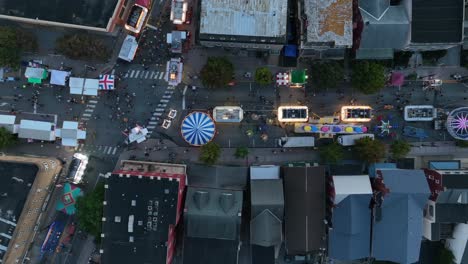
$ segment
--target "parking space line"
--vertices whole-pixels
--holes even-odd
[[[168,103],[169,101],[170,100],[161,99],[160,102],[164,103]]]
[[[158,79],[162,79],[164,75],[164,72],[161,72],[158,78]]]
[[[90,117],[92,115],[88,113],[84,113],[83,116],[88,117]]]

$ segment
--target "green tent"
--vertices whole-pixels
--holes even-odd
[[[25,76],[28,80],[29,83],[41,84],[43,82],[41,81],[45,79],[48,77],[48,73],[47,69],[39,68],[27,67],[25,72]]]
[[[306,70],[292,70],[290,75],[291,77],[290,83],[290,87],[301,87],[305,84],[307,79]]]

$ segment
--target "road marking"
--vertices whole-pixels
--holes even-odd
[[[166,104],[159,104],[156,106],[161,107],[166,107],[168,105]]]
[[[124,76],[124,78],[127,78],[129,75],[128,71]]]
[[[85,109],[85,112],[91,112],[91,113],[95,110],[93,109]]]
[[[175,86],[170,86],[166,88],[169,90],[174,90],[175,88]]]
[[[168,103],[169,101],[170,100],[161,99],[160,102],[164,103]]]
[[[147,27],[153,29],[153,30],[157,30],[158,28],[152,25],[148,24],[146,24]],[[162,0],[160,0],[160,3],[162,3]]]
[[[153,120],[151,121],[156,120],[156,117],[154,116],[152,116],[150,120]]]
[[[108,148],[108,146],[105,146],[104,149],[104,151],[102,152],[106,153]]]
[[[108,156],[110,154],[113,148],[114,147],[109,147],[108,151],[107,152]]]
[[[95,104],[99,102],[96,100],[89,100],[89,103],[92,103]]]
[[[112,153],[112,155],[115,155],[117,150],[117,146]]]
[[[153,79],[153,77],[155,73],[156,72],[152,71],[150,77],[150,79]]]
[[[157,116],[161,116],[163,114],[161,113],[156,113],[153,115]]]
[[[154,121],[150,121],[151,122],[147,122],[149,123],[147,124],[154,125],[158,123]]]
[[[91,114],[87,113],[84,113],[83,116],[87,117],[91,117]]]
[[[184,88],[183,93],[184,97],[188,88],[187,84]]]
[[[151,130],[155,128],[157,126],[147,126],[146,128],[149,130]],[[148,132],[151,133],[151,131]]]
[[[147,79],[150,72],[148,71],[147,71],[144,78]]]
[[[159,73],[161,72],[156,72],[154,78],[154,79],[158,79]]]
[[[164,75],[164,72],[161,72],[159,75],[158,79],[162,79]]]
[[[166,72],[165,77],[165,78],[163,79],[168,80],[168,74],[170,73]]]
[[[173,91],[165,91],[165,94],[173,94],[175,92]]]
[[[83,117],[82,116],[81,120],[86,121],[91,120],[89,118]]]
[[[137,70],[135,74],[134,78],[138,78],[139,74],[140,74],[140,70]]]
[[[99,145],[98,150],[101,150],[102,148],[102,146],[100,146]]]
[[[155,111],[160,112],[160,111],[164,111],[166,109],[162,108],[156,108]]]
[[[95,107],[97,106],[93,105],[88,105],[90,104],[86,105],[86,107],[96,108]]]
[[[135,73],[135,72],[133,69],[130,74],[129,78],[133,78],[133,77]]]
[[[170,99],[172,96],[173,95],[166,95],[162,96],[162,98]]]
[[[116,74],[115,73],[115,69],[112,69],[111,74],[112,75]]]

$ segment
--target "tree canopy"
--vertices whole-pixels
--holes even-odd
[[[410,144],[406,141],[402,140],[395,140],[390,146],[390,152],[392,156],[392,158],[397,159],[404,158],[410,152],[411,148]]]
[[[221,149],[219,145],[218,144],[213,142],[209,142],[201,147],[200,157],[200,161],[201,161],[207,165],[213,165],[217,162],[219,158],[221,153]]]
[[[363,161],[369,163],[375,163],[380,161],[385,155],[385,146],[381,141],[372,139],[373,138],[368,137],[364,137],[355,141],[355,151],[356,151],[359,158]]]
[[[322,162],[329,164],[334,164],[342,160],[343,156],[343,147],[334,141],[333,143],[323,146],[319,148],[319,152]]]
[[[15,68],[19,67],[21,48],[17,44],[17,35],[14,29],[9,27],[0,27],[0,66],[3,66]]]
[[[100,239],[101,227],[102,223],[103,209],[104,194],[105,190],[104,188],[104,184],[98,184],[94,190],[84,196],[78,198],[76,203],[77,213],[76,213],[80,227],[89,234],[93,235],[96,239]]]
[[[249,149],[246,147],[237,147],[234,156],[237,158],[243,158],[247,157],[249,153]]]
[[[260,67],[256,69],[255,76],[255,82],[256,82],[261,85],[267,85],[272,83],[272,74],[270,70],[266,67]]]
[[[0,127],[0,149],[2,149],[17,143],[17,137],[13,134],[9,132],[6,128],[2,127]]]
[[[337,87],[339,83],[343,81],[344,73],[342,64],[332,61],[334,62],[317,63],[313,63],[310,70],[312,79],[312,81],[316,86],[320,90],[332,88],[332,89]]]
[[[72,59],[90,59],[105,60],[109,58],[110,52],[105,45],[101,40],[97,39],[93,36],[86,34],[73,34],[69,35],[66,35],[56,40],[56,51]]]
[[[385,74],[385,67],[375,62],[361,61],[356,63],[353,67],[352,78],[352,86],[365,94],[372,94],[377,92],[384,87],[386,81]]]
[[[205,86],[210,88],[215,87],[223,87],[233,80],[234,74],[234,67],[232,63],[228,59],[224,57],[209,57],[206,64],[205,64],[200,73],[202,82]]]

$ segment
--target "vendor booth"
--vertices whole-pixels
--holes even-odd
[[[50,84],[55,85],[66,86],[66,82],[69,77],[71,73],[67,71],[54,70],[50,70],[51,74]]]
[[[235,106],[218,106],[213,109],[213,117],[216,123],[240,123],[243,119],[243,111],[241,107]]]
[[[213,139],[216,131],[215,124],[212,118],[208,114],[201,112],[192,112],[184,118],[182,122],[181,129],[181,134],[184,140],[188,143],[193,146],[200,146],[204,145],[209,142]]]
[[[42,80],[47,79],[48,75],[48,73],[47,69],[41,68],[27,67],[25,73],[25,77],[27,78],[29,83],[40,84],[42,83]]]
[[[97,79],[87,79],[83,78],[71,77],[69,82],[70,90],[70,94],[82,95],[97,96],[98,94],[99,84],[99,80]]]

